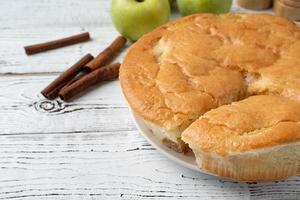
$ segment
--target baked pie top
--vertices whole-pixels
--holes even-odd
[[[265,95],[257,95],[238,102],[235,102],[230,105],[225,105],[213,110],[209,111],[185,130],[182,135],[182,139],[186,142],[193,145],[193,149],[200,149],[206,152],[213,152],[222,156],[233,153],[246,151],[283,144],[300,140],[300,102],[279,96]]]
[[[152,122],[167,130],[171,130],[177,127],[185,127],[209,110],[255,94],[273,94],[282,95],[300,101],[300,30],[295,24],[282,18],[264,14],[232,14],[226,15],[196,14],[168,23],[150,33],[145,35],[130,48],[120,69],[120,80],[123,91],[133,111],[148,121]]]

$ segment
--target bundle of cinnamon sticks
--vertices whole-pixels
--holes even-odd
[[[84,56],[78,61],[64,72],[46,87],[41,93],[48,99],[54,99],[58,97],[65,101],[69,101],[75,96],[86,89],[102,81],[106,81],[111,80],[117,78],[119,73],[120,63],[110,63],[113,59],[120,51],[124,47],[126,43],[126,38],[119,36],[106,48],[95,57],[95,58],[89,53]],[[89,34],[87,33],[77,35],[49,42],[24,47],[27,54],[39,53],[40,52],[68,45],[77,43],[89,39]]]

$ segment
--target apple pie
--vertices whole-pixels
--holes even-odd
[[[268,180],[284,178],[297,173],[299,162],[299,154],[291,155],[290,149],[299,149],[300,133],[299,125],[300,109],[298,102],[300,102],[300,29],[292,22],[282,18],[266,14],[228,14],[224,15],[202,14],[196,14],[170,22],[145,35],[131,46],[120,69],[120,81],[123,92],[133,112],[142,118],[155,135],[167,146],[179,152],[186,152],[191,148],[195,153],[199,167],[222,176],[243,180]],[[293,170],[283,168],[273,169],[276,161],[268,162],[254,155],[262,153],[262,157],[277,154],[277,149],[282,147],[286,155],[278,153],[277,162],[284,157],[291,159],[298,155],[298,162],[293,165]],[[249,167],[237,172],[233,169],[239,168],[238,162],[243,162],[243,158],[246,166],[248,162],[257,162],[256,167],[263,171],[250,170]],[[265,141],[256,146],[251,146],[254,140],[250,136],[259,134]],[[285,128],[273,128],[268,126],[280,126],[274,122],[289,123]],[[271,137],[266,137],[261,134],[267,131],[267,135],[273,135],[278,139],[275,143]],[[231,139],[240,135],[250,135],[240,140]],[[234,123],[233,129],[227,127],[227,123]],[[218,123],[209,123],[210,119],[215,120],[216,116]],[[225,159],[231,159],[233,154],[235,160],[231,162]],[[222,133],[223,128],[228,128],[227,132]],[[268,167],[270,171],[262,170]],[[275,109],[279,109],[275,116]],[[280,169],[284,169],[281,175]]]

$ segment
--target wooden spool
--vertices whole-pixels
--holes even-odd
[[[248,9],[257,10],[261,10],[271,8],[273,0],[237,0],[238,5],[244,8]]]
[[[274,11],[276,15],[281,16],[287,18],[291,20],[300,20],[300,0],[275,0],[274,9]]]
[[[286,5],[291,7],[295,7],[300,8],[300,0],[281,0],[279,1]]]

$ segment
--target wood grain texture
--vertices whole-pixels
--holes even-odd
[[[85,53],[89,52],[96,55],[118,35],[111,23],[109,12],[110,1],[102,0],[94,0],[82,1],[66,0],[62,1],[58,0],[41,0],[37,1],[33,0],[2,0],[0,4],[0,73],[23,73],[60,72],[72,64]],[[92,41],[74,45],[36,55],[29,56],[25,55],[23,46],[27,45],[64,37],[83,32],[88,30],[92,36]]]
[[[0,176],[0,199],[94,199],[179,199],[281,199],[299,199],[300,180],[296,178],[282,182],[276,182],[265,184],[246,184],[216,178],[188,170],[171,162],[145,142],[136,131],[120,131],[115,132],[78,133],[74,134],[44,134],[39,136],[27,135],[1,136],[1,144],[0,151],[1,165],[0,172],[6,176]]]
[[[283,200],[300,199],[300,176],[284,181],[254,184],[239,183],[213,177],[186,169],[170,161],[148,144],[136,130],[130,117],[128,108],[122,96],[118,81],[104,83],[93,88],[70,103],[65,103],[59,100],[49,101],[44,99],[39,92],[64,69],[72,64],[85,53],[90,52],[95,55],[114,39],[117,34],[111,23],[109,12],[109,0],[0,0],[0,175],[0,199],[15,199],[19,200],[28,199],[51,199],[55,200],[68,199],[183,199],[192,200],[196,199],[245,200]],[[75,34],[84,31],[90,31],[93,41],[72,46],[31,56],[26,56],[23,49],[24,45],[45,41]],[[234,5],[233,10],[238,12],[243,11]],[[180,15],[176,13],[171,18],[176,18]],[[124,54],[118,57],[120,61]]]
[[[134,130],[135,128],[130,118],[128,110],[122,97],[118,81],[108,82],[101,84],[101,87],[97,86],[86,92],[85,96],[80,96],[74,101],[70,103],[65,103],[60,100],[51,101],[44,99],[40,92],[49,82],[55,78],[55,75],[41,76],[24,75],[20,76],[11,75],[1,77],[0,82],[0,112],[3,117],[0,118],[0,127],[4,127],[0,134],[37,133],[45,132],[49,133],[64,132],[69,133],[79,131],[85,132],[102,131],[109,131]]]

